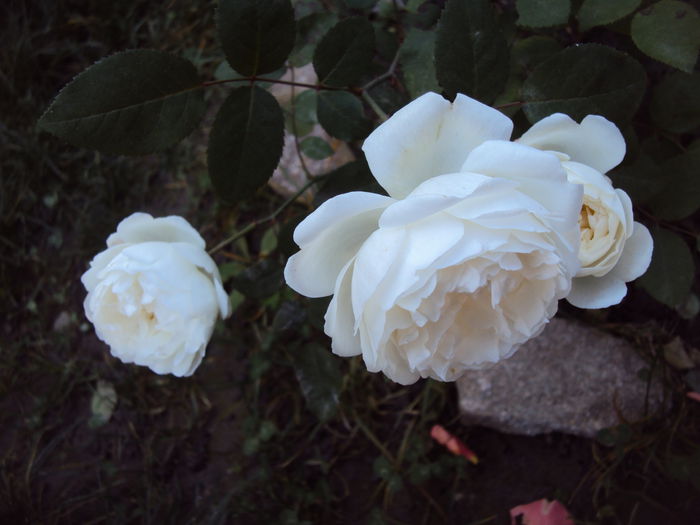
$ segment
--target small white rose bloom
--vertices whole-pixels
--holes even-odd
[[[570,181],[582,185],[584,192],[579,221],[580,229],[580,239],[579,258],[582,266],[572,284],[572,289],[567,299],[571,304],[581,308],[602,308],[619,303],[627,293],[626,283],[640,277],[649,266],[653,249],[653,243],[650,233],[644,225],[633,220],[633,210],[630,198],[623,190],[614,188],[611,181],[605,174],[623,160],[626,150],[624,138],[616,125],[601,116],[589,115],[579,124],[564,114],[553,114],[532,126],[517,142],[543,150],[557,152]]]
[[[201,362],[218,316],[225,318],[230,314],[229,300],[223,288],[217,266],[205,250],[205,242],[196,230],[182,217],[174,216],[156,218],[144,213],[134,213],[120,222],[115,233],[108,237],[106,250],[96,255],[81,279],[88,293],[84,305],[87,318],[93,323],[97,336],[109,346],[112,354],[124,362],[146,366],[158,374],[191,375]]]
[[[371,171],[390,196],[359,192],[343,194],[326,201],[297,227],[293,238],[302,250],[290,258],[285,269],[286,282],[296,291],[310,297],[333,296],[325,317],[325,331],[332,339],[332,352],[342,356],[362,355],[369,372],[381,371],[397,383],[409,384],[424,376],[446,381],[456,380],[466,369],[482,367],[510,356],[518,346],[539,333],[557,310],[557,301],[569,294],[571,279],[578,270],[578,217],[582,196],[582,187],[568,182],[558,156],[508,141],[513,123],[500,112],[460,94],[452,103],[430,92],[401,109],[367,138],[363,146]]]

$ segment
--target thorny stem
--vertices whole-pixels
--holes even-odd
[[[256,220],[250,223],[242,229],[225,239],[208,251],[208,255],[213,255],[221,249],[231,243],[237,240],[258,226],[274,219],[308,189],[315,184],[324,179],[325,175],[321,175],[310,180],[305,184],[293,195],[272,213],[262,219]]]

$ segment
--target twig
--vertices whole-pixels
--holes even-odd
[[[292,196],[279,207],[271,214],[261,219],[252,222],[242,229],[225,239],[208,251],[209,255],[213,255],[214,254],[227,245],[237,240],[258,226],[274,219],[308,189],[313,185],[323,179],[326,175],[323,175],[310,180]]]
[[[363,98],[382,121],[388,120],[388,115],[382,110],[374,99],[370,96],[366,90],[363,90],[361,93],[362,98]]]

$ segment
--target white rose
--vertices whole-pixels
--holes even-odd
[[[580,242],[579,257],[582,266],[572,284],[572,290],[567,299],[573,305],[583,308],[602,308],[619,303],[627,293],[626,283],[640,277],[649,266],[654,243],[646,227],[633,219],[632,203],[627,194],[620,189],[615,189],[605,173],[619,164],[624,157],[626,149],[624,138],[618,128],[611,122],[600,116],[589,115],[579,124],[566,115],[554,114],[536,123],[517,142],[543,150],[558,152],[570,181],[582,185],[584,189],[583,204],[580,213]]]
[[[230,313],[228,298],[223,288],[216,264],[205,251],[205,242],[185,219],[175,216],[154,219],[150,214],[134,213],[122,221],[107,240],[107,249],[96,256],[81,279],[88,293],[84,305],[87,318],[94,324],[97,336],[109,346],[113,355],[125,362],[147,366],[156,373],[183,376],[191,375],[201,362],[218,315],[225,319]]]
[[[390,379],[407,385],[424,376],[451,382],[469,368],[480,367],[507,357],[521,344],[538,334],[557,310],[557,301],[569,293],[571,278],[578,269],[578,211],[581,205],[582,189],[569,182],[557,156],[508,141],[513,126],[509,119],[499,112],[460,94],[453,104],[431,92],[405,106],[369,136],[363,146],[372,173],[391,196],[352,191],[325,202],[296,228],[294,239],[301,249],[286,264],[285,277],[291,288],[311,298],[334,294],[325,317],[325,331],[332,339],[332,352],[342,356],[362,355],[369,371],[383,371]]]

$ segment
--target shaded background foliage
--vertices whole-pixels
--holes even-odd
[[[285,1],[266,12],[252,1],[225,1],[217,19],[216,1],[127,2],[11,0],[0,5],[0,236],[1,422],[0,518],[5,523],[505,523],[509,507],[542,497],[559,498],[585,523],[691,523],[698,510],[700,479],[700,406],[684,397],[686,389],[700,390],[699,369],[677,370],[664,356],[676,336],[687,350],[700,346],[696,271],[700,103],[696,65],[700,25],[690,3],[586,0],[444,1],[301,0],[293,3],[295,23]],[[361,141],[382,118],[425,91],[463,92],[501,108],[516,122],[516,137],[533,122],[557,110],[580,117],[598,112],[617,122],[626,135],[629,155],[611,177],[633,197],[636,216],[652,227],[656,248],[650,270],[621,306],[587,314],[562,305],[562,315],[579,317],[634,340],[650,366],[645,372],[663,376],[673,410],[611,429],[592,441],[561,435],[524,438],[459,425],[453,386],[427,381],[403,388],[366,372],[360,359],[335,359],[321,330],[326,301],[303,299],[284,287],[280,271],[294,247],[290,232],[311,207],[296,203],[278,212],[285,201],[264,186],[279,156],[281,134],[320,122],[330,135],[349,141]],[[135,210],[186,216],[214,246],[225,234],[241,234],[217,255],[235,310],[233,319],[218,326],[204,363],[191,379],[163,377],[113,361],[82,316],[80,275],[118,221]],[[159,152],[143,157],[122,157],[75,148],[35,127],[58,90],[99,59],[135,48],[151,48],[191,62],[164,90],[190,89],[196,102],[182,130],[142,127],[154,142],[131,144]],[[119,78],[105,60],[106,74],[90,68],[89,82],[59,96],[40,126],[79,145],[110,150],[121,135],[96,136],[87,121],[112,101],[105,87]],[[297,95],[291,108],[277,106],[261,81],[253,88],[243,75],[279,78],[284,60],[296,67],[312,62],[321,79],[320,88]],[[372,188],[373,180],[355,142],[356,160],[319,179],[315,204],[341,191]],[[428,438],[431,424],[442,423],[464,439],[482,460],[476,467],[448,454]],[[128,100],[149,95],[138,87],[139,74],[155,67],[134,64],[132,82],[115,85]],[[259,63],[246,58],[245,41],[275,30]],[[304,151],[321,158],[330,153],[327,142],[307,141]],[[242,109],[255,111],[250,134],[235,135],[250,116]],[[83,127],[65,126],[65,116],[80,117]],[[248,34],[232,31],[242,19]],[[163,148],[189,134],[177,147]]]

